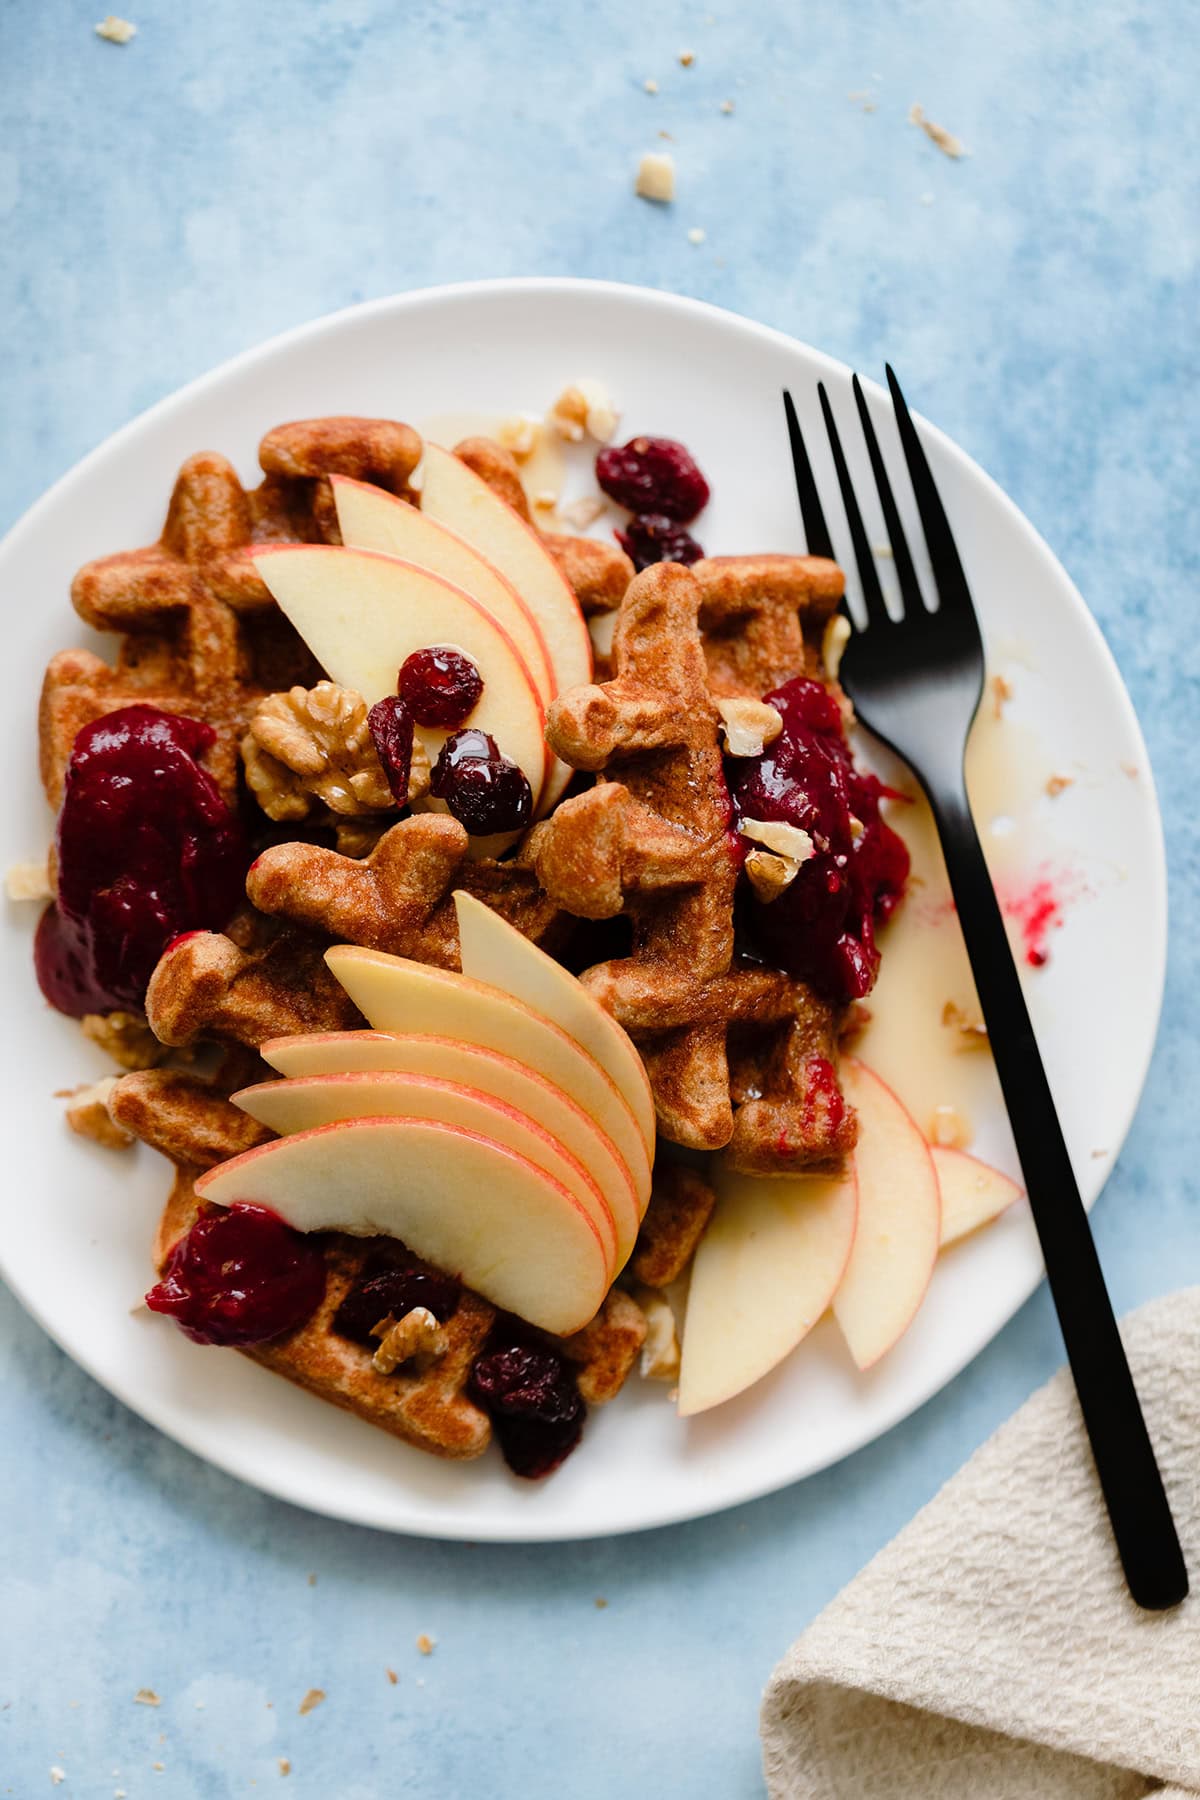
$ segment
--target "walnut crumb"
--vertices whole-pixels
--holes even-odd
[[[69,1103],[66,1109],[67,1123],[72,1131],[107,1148],[121,1150],[129,1148],[135,1141],[134,1136],[109,1117],[108,1100],[118,1078],[110,1075],[94,1083],[84,1084],[68,1092]]]
[[[746,874],[759,900],[766,904],[776,899],[788,887],[798,874],[801,864],[790,857],[781,856],[771,850],[756,848],[747,855],[744,865]]]
[[[594,1604],[597,1610],[603,1610],[607,1608],[608,1604],[608,1600],[604,1597],[596,1597]]]
[[[29,860],[12,865],[6,873],[5,886],[7,897],[14,902],[39,902],[53,898],[53,888],[49,878],[48,860],[44,857],[41,861]]]
[[[987,1027],[979,1011],[968,1012],[952,1000],[947,1000],[943,1007],[941,1022],[944,1028],[955,1030],[962,1040],[958,1047],[963,1049],[984,1045],[988,1042]]]
[[[307,1715],[326,1700],[326,1692],[318,1688],[312,1688],[307,1691],[299,1705],[298,1711],[300,1715]]]
[[[651,77],[646,79],[643,84],[644,91],[649,95],[657,95],[659,91],[659,86],[658,81]]]
[[[909,122],[919,127],[934,144],[940,150],[951,159],[958,160],[966,153],[962,142],[952,133],[942,126],[927,118],[919,104],[915,103],[909,108]]]
[[[843,654],[851,634],[850,622],[842,612],[834,612],[827,621],[823,632],[821,653],[823,666],[829,681],[837,680]]]
[[[574,530],[585,531],[602,515],[606,507],[605,501],[598,496],[585,495],[577,498],[561,509],[562,520]]]
[[[685,68],[693,66],[695,59],[695,53],[689,49],[685,49],[678,52],[678,60],[681,66]]]
[[[1006,704],[1012,699],[1014,692],[1011,682],[1002,674],[996,674],[991,678],[990,685],[993,698],[993,715],[998,720],[1002,718]]]
[[[126,1070],[139,1071],[155,1067],[170,1054],[169,1048],[159,1041],[144,1018],[139,1014],[118,1010],[107,1013],[84,1015],[80,1022],[83,1034]]]
[[[969,1123],[956,1108],[948,1104],[942,1104],[934,1107],[931,1121],[930,1140],[935,1146],[963,1149],[971,1142],[972,1133]]]
[[[536,449],[540,440],[541,430],[539,420],[520,414],[503,419],[497,430],[497,440],[519,461],[526,460]]]
[[[809,860],[815,853],[813,841],[809,834],[800,827],[779,821],[763,821],[752,819],[743,819],[738,828],[741,835],[799,864]]]
[[[290,1760],[285,1757],[278,1757],[278,1763],[279,1775],[286,1776],[290,1775],[292,1766]]]
[[[719,110],[724,115],[730,115],[734,112],[735,108],[734,102],[730,99],[725,99],[720,104]]]
[[[633,1294],[646,1319],[647,1333],[641,1349],[640,1374],[645,1379],[676,1381],[680,1370],[680,1347],[674,1313],[664,1292],[646,1287],[638,1287]]]
[[[657,203],[668,204],[675,199],[675,164],[672,156],[665,152],[647,152],[641,157],[635,183],[635,191],[638,196]]]
[[[162,1704],[160,1697],[154,1690],[144,1687],[138,1689],[134,1697],[134,1703],[156,1707]]]
[[[420,1633],[416,1640],[416,1647],[421,1655],[430,1656],[433,1652],[437,1640],[428,1634]]]
[[[782,716],[775,707],[761,700],[743,696],[715,700],[715,706],[720,716],[728,754],[734,757],[752,757],[761,755],[765,746],[779,736],[783,727]]]
[[[706,240],[706,233],[704,229],[699,227],[692,227],[687,234],[688,242],[697,247],[703,244]]]
[[[399,1678],[397,1672],[389,1667],[385,1667],[385,1672],[387,1679],[391,1685],[397,1685]]]
[[[602,445],[612,440],[620,415],[604,386],[592,377],[582,377],[565,387],[555,401],[548,414],[548,422],[559,435],[569,442],[580,443],[586,435]]]
[[[390,1375],[403,1363],[412,1362],[419,1367],[425,1367],[445,1353],[447,1338],[434,1314],[425,1307],[413,1307],[397,1321],[391,1313],[372,1326],[371,1335],[382,1340],[372,1359],[372,1366],[379,1374]]]
[[[277,821],[303,819],[319,799],[336,814],[350,816],[395,811],[396,804],[370,734],[367,703],[359,693],[330,681],[322,681],[309,691],[300,686],[264,697],[251,717],[241,748],[248,784],[267,816]],[[429,784],[428,760],[415,743],[407,798],[411,801],[423,795]]]
[[[1139,770],[1138,766],[1130,762],[1125,761],[1120,764],[1123,773],[1131,780],[1136,780],[1139,776]]]
[[[66,1778],[65,1772],[59,1765],[52,1765],[49,1770],[49,1777],[52,1785],[60,1785]]]
[[[124,45],[130,42],[137,32],[137,26],[129,21],[110,14],[94,26],[95,34],[104,40],[120,45]]]
[[[1045,784],[1045,792],[1050,797],[1056,797],[1074,784],[1074,777],[1056,773],[1050,776]]]

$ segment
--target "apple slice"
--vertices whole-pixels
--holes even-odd
[[[601,1305],[608,1286],[607,1265],[597,1228],[570,1193],[548,1173],[507,1147],[447,1123],[405,1118],[352,1119],[281,1138],[217,1166],[196,1180],[200,1199],[225,1206],[239,1202],[267,1206],[298,1231],[339,1231],[358,1236],[391,1235],[437,1268],[456,1275],[493,1303],[554,1334],[567,1335],[589,1322]]]
[[[767,1374],[806,1336],[829,1306],[845,1272],[854,1242],[858,1205],[854,1173],[763,1179],[722,1170],[712,1171],[718,1203],[694,1258],[682,1342],[678,1412],[687,1418],[735,1397]]]
[[[374,950],[342,945],[326,951],[327,964],[371,1025],[381,1031],[408,1032],[455,1037],[507,1055],[561,1086],[612,1140],[632,1174],[642,1215],[649,1198],[651,1179],[649,1153],[630,1105],[608,1072],[563,1029],[506,992],[470,978]]]
[[[441,446],[425,442],[420,511],[461,536],[492,563],[515,587],[537,622],[549,652],[556,693],[592,680],[591,643],[584,617],[573,592],[536,532],[467,465]],[[559,763],[552,773],[542,810],[548,810],[570,780],[570,771]]]
[[[439,1036],[361,1031],[297,1035],[271,1040],[259,1046],[262,1057],[285,1076],[300,1078],[361,1072],[422,1074],[483,1091],[538,1122],[593,1174],[613,1217],[616,1237],[615,1274],[632,1253],[640,1221],[638,1195],[628,1167],[608,1135],[561,1086],[509,1056],[468,1042]]]
[[[357,1072],[260,1083],[232,1095],[233,1103],[280,1135],[290,1135],[349,1119],[367,1117],[427,1118],[456,1126],[510,1148],[553,1176],[591,1217],[604,1244],[610,1279],[615,1272],[616,1232],[612,1214],[599,1187],[584,1165],[541,1125],[514,1108],[477,1089],[422,1074]]]
[[[626,1032],[571,973],[476,897],[460,890],[454,894],[459,930],[463,973],[514,995],[569,1033],[606,1070],[623,1093],[637,1119],[649,1154],[653,1155],[656,1137],[656,1116],[652,1089],[639,1053]]]
[[[941,1210],[938,1180],[928,1145],[913,1120],[891,1089],[862,1064],[852,1059],[843,1063],[841,1073],[844,1092],[858,1113],[860,1135],[855,1157],[859,1213],[853,1250],[843,1280],[833,1300],[834,1314],[857,1367],[868,1370],[904,1334],[916,1313],[931,1278],[940,1240]]]
[[[412,652],[435,645],[451,645],[465,652],[475,663],[484,682],[482,696],[469,716],[469,724],[493,736],[502,752],[517,762],[528,777],[536,803],[543,786],[550,754],[544,740],[544,710],[531,674],[508,632],[468,594],[429,571],[376,552],[324,545],[275,545],[254,552],[254,562],[268,589],[331,679],[362,694],[369,704],[396,692],[398,669]],[[446,730],[417,726],[417,733],[432,761],[448,735]]]
[[[467,593],[505,629],[520,652],[546,706],[556,693],[551,661],[540,629],[516,589],[486,558],[458,535],[412,505],[374,485],[335,474],[330,477],[343,542],[348,546],[390,555],[426,569]]]
[[[940,1246],[944,1248],[996,1217],[1023,1194],[1024,1190],[1006,1175],[963,1151],[951,1147],[933,1146],[930,1153],[938,1176],[942,1207]]]

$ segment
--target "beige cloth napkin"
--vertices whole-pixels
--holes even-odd
[[[1200,1795],[1200,1287],[1148,1304],[1125,1320],[1123,1333],[1191,1572],[1194,1597],[1170,1614],[1142,1614],[1124,1588],[1069,1374],[1063,1369],[1024,1405],[813,1623],[775,1669],[761,1712],[764,1765],[771,1800],[1131,1800],[1151,1792],[1184,1800]]]

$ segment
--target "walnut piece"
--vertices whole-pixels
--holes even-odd
[[[84,1035],[126,1070],[138,1071],[155,1067],[170,1054],[168,1047],[162,1044],[141,1015],[125,1011],[115,1010],[109,1013],[84,1015],[80,1022]]]
[[[813,842],[809,834],[800,827],[779,821],[763,821],[743,818],[738,827],[740,834],[798,864],[808,861],[815,853]]]
[[[445,1353],[447,1346],[446,1336],[434,1314],[425,1307],[414,1307],[398,1320],[390,1313],[372,1328],[371,1335],[382,1340],[372,1359],[372,1366],[380,1374],[391,1375],[400,1364],[412,1361],[419,1367],[425,1367]]]
[[[367,704],[361,695],[328,680],[309,690],[299,687],[267,696],[258,705],[241,745],[248,783],[266,814],[276,821],[303,819],[317,799],[335,813],[351,817],[395,810],[395,803],[370,735]],[[428,760],[415,744],[408,799],[415,799],[428,789]]]
[[[747,855],[744,866],[746,874],[758,897],[764,904],[773,901],[792,883],[802,864],[794,859],[764,848],[756,848]]]
[[[107,41],[120,45],[124,45],[131,41],[138,31],[136,25],[115,15],[110,14],[94,26],[96,35]]]
[[[822,660],[827,676],[831,681],[837,679],[843,654],[851,633],[850,622],[841,612],[834,612],[826,622],[822,640]]]
[[[48,860],[44,858],[39,862],[32,860],[15,864],[8,869],[5,879],[5,889],[8,898],[13,901],[44,901],[53,898],[53,888],[49,877]]]
[[[775,707],[758,699],[739,696],[715,700],[716,709],[721,716],[728,754],[734,757],[751,757],[761,755],[766,744],[778,737],[783,727],[782,717]]]
[[[933,1110],[930,1129],[930,1140],[935,1146],[963,1149],[971,1142],[972,1134],[969,1122],[953,1105],[939,1104]]]
[[[647,1379],[676,1381],[680,1370],[680,1347],[674,1313],[664,1293],[650,1288],[640,1287],[635,1292],[635,1297],[646,1318],[647,1332],[641,1351],[640,1375]]]
[[[537,447],[541,437],[541,429],[538,420],[520,414],[514,414],[502,420],[496,432],[497,441],[519,461],[527,459]]]
[[[110,1075],[92,1084],[86,1084],[72,1091],[66,1111],[67,1125],[77,1134],[112,1149],[128,1149],[135,1141],[134,1136],[115,1123],[109,1115],[107,1102],[118,1078]]]
[[[550,409],[548,421],[557,433],[569,442],[581,443],[585,435],[600,443],[610,442],[620,417],[603,385],[593,378],[583,377],[564,388]]]
[[[914,102],[909,111],[909,122],[919,127],[942,152],[952,159],[960,159],[965,153],[964,147],[960,139],[944,127],[927,118],[920,104]]]
[[[606,502],[598,496],[583,495],[570,502],[561,509],[561,516],[564,523],[574,531],[585,531],[606,511]]]

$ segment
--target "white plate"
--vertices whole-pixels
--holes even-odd
[[[744,1399],[684,1427],[658,1385],[633,1383],[616,1404],[592,1416],[583,1447],[553,1479],[536,1486],[510,1478],[494,1454],[478,1465],[441,1464],[306,1396],[235,1355],[199,1350],[165,1321],[131,1312],[149,1279],[148,1245],[166,1186],[166,1165],[146,1149],[119,1156],[69,1136],[53,1091],[108,1071],[72,1025],[41,1004],[29,961],[34,908],[10,906],[0,945],[10,1025],[2,1049],[11,1159],[0,1226],[0,1268],[20,1299],[71,1356],[140,1415],[219,1467],[295,1504],[376,1527],[456,1539],[542,1540],[610,1534],[703,1515],[781,1487],[852,1452],[913,1411],[973,1358],[1031,1293],[1042,1269],[1023,1207],[945,1260],[913,1329],[874,1373],[855,1375],[828,1326]],[[330,412],[414,418],[449,410],[542,407],[575,375],[596,374],[625,406],[625,427],[675,435],[694,448],[715,495],[699,529],[709,551],[794,550],[800,543],[779,396],[786,381],[820,444],[814,382],[822,376],[845,403],[846,370],[795,341],[724,312],[656,292],[599,283],[504,281],[415,293],[337,314],[244,355],[156,406],[90,455],[33,508],[0,548],[5,614],[3,867],[40,852],[51,828],[35,777],[35,706],[43,664],[56,649],[88,640],[67,600],[71,574],[84,560],[157,537],[175,467],[197,448],[219,448],[252,480],[258,437],[276,422]],[[1004,641],[1024,664],[1014,709],[1038,732],[1049,766],[1083,769],[1069,805],[1070,855],[1089,891],[1029,992],[1084,1196],[1093,1201],[1134,1113],[1156,1032],[1165,962],[1165,875],[1160,823],[1141,735],[1111,656],[1076,590],[1045,544],[986,475],[944,437],[925,427],[925,440],[992,647]],[[846,431],[862,495],[871,488],[856,429]],[[991,1120],[983,1137],[1004,1158],[1003,1121]],[[894,449],[890,421],[876,393],[878,427]],[[836,492],[826,457],[816,467],[824,491]]]

